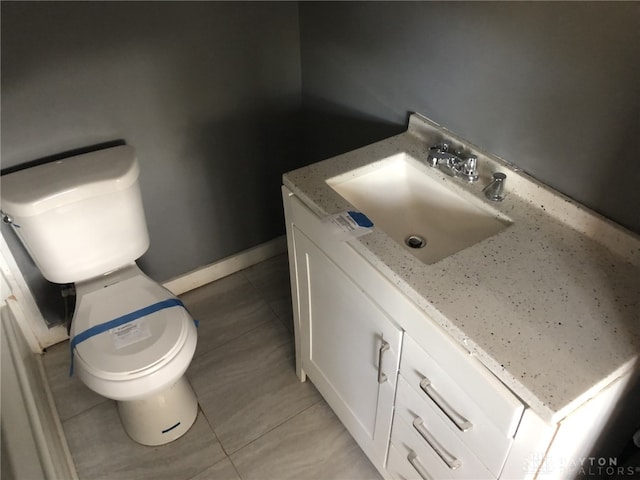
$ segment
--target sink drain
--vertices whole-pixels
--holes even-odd
[[[422,248],[426,246],[427,242],[423,237],[416,235],[409,235],[405,240],[406,245],[414,249],[418,249]]]

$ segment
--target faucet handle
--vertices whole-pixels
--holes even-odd
[[[449,148],[450,148],[449,144],[445,142],[442,143],[434,145],[429,148],[430,151],[436,151],[440,153],[445,153],[449,152]]]
[[[439,165],[441,161],[447,159],[447,163],[450,157],[449,150],[449,144],[445,143],[441,143],[429,147],[428,152],[427,162],[431,167],[435,167]]]
[[[461,173],[463,177],[465,177],[468,182],[474,182],[478,180],[479,176],[477,170],[477,156],[473,155],[469,155],[463,162]]]

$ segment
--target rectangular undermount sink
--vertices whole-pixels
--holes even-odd
[[[375,225],[423,262],[432,264],[481,241],[507,228],[511,223],[489,209],[479,200],[471,196],[467,198],[412,164],[415,160],[402,153],[388,158],[375,166],[361,168],[327,180],[327,184],[354,206],[369,217]]]

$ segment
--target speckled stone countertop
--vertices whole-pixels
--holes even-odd
[[[640,352],[640,238],[536,181],[506,162],[484,152],[422,116],[413,114],[405,133],[324,161],[284,174],[284,183],[300,200],[321,217],[354,208],[327,184],[325,180],[359,169],[355,174],[375,168],[389,156],[404,152],[413,158],[426,159],[428,147],[445,139],[478,155],[480,180],[472,184],[448,176],[434,168],[420,165],[431,176],[509,218],[514,223],[501,232],[431,265],[424,264],[378,228],[363,236],[349,241],[354,248],[510,388],[546,421],[557,422],[608,384],[634,367]],[[506,188],[507,196],[502,203],[485,200],[482,189],[496,170],[507,174]]]

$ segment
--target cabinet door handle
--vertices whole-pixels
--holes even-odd
[[[459,460],[445,449],[426,428],[423,421],[420,417],[416,417],[413,422],[413,427],[443,461],[449,469],[454,470],[462,466],[462,462]]]
[[[431,385],[431,381],[425,377],[420,383],[420,387],[440,409],[456,426],[460,431],[465,432],[472,428],[472,423],[463,416],[454,410],[437,392]]]
[[[410,451],[407,457],[407,459],[411,465],[423,480],[433,480],[433,478],[429,475],[424,467],[420,462],[417,455],[414,451]]]
[[[381,384],[387,381],[387,377],[385,373],[382,372],[382,361],[384,352],[390,349],[389,343],[383,340],[380,346],[378,354],[378,383]]]

